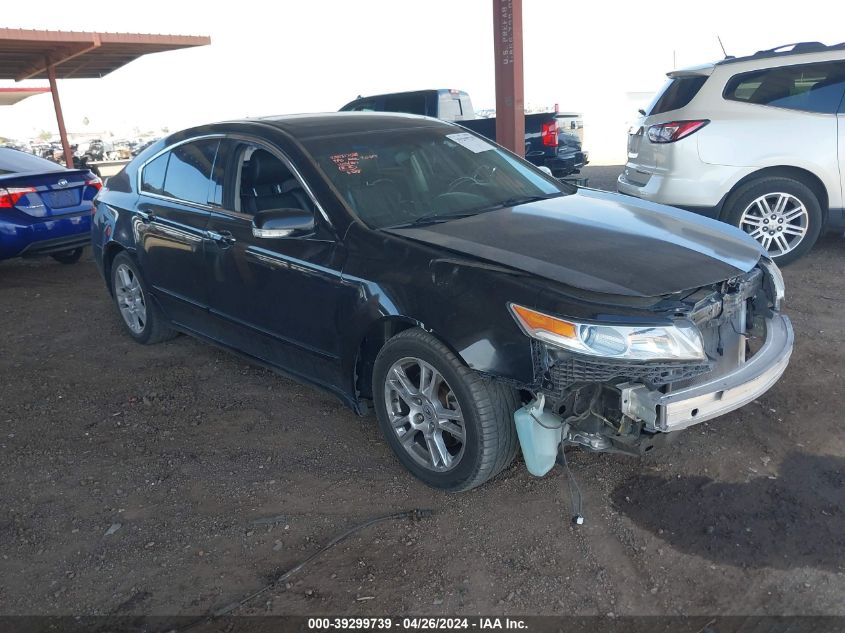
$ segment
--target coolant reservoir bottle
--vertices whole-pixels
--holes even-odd
[[[515,412],[514,417],[521,448],[528,471],[535,476],[543,476],[554,466],[558,453],[558,448],[562,438],[563,421],[559,416],[544,410],[545,398],[541,393],[537,398]]]

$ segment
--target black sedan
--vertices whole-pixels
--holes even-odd
[[[334,393],[361,415],[373,407],[384,435],[401,462],[426,484],[459,491],[481,484],[511,463],[520,444],[530,472],[543,475],[566,445],[579,445],[590,450],[635,453],[651,448],[658,436],[721,415],[750,401],[770,387],[784,371],[792,348],[792,328],[780,311],[783,289],[781,274],[746,234],[723,224],[677,210],[613,194],[568,187],[487,140],[452,124],[407,114],[343,113],[282,117],[215,124],[176,133],[149,146],[99,193],[92,231],[94,255],[130,335],[141,343],[157,343],[183,331]]]

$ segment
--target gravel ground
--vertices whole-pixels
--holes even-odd
[[[402,469],[381,439],[373,418],[358,418],[333,399],[184,336],[158,346],[140,347],[122,333],[119,318],[90,259],[67,267],[47,259],[0,263],[0,606],[1,614],[200,614],[237,600],[309,555],[341,531],[377,515],[414,508],[434,508],[433,519],[386,522],[360,532],[239,611],[246,614],[514,613],[519,614],[845,614],[845,443],[840,413],[845,369],[845,261],[841,236],[829,236],[806,258],[786,270],[789,313],[796,327],[796,350],[786,375],[768,394],[738,412],[680,433],[673,444],[641,459],[572,451],[571,464],[584,492],[586,525],[571,526],[566,481],[559,468],[541,480],[531,477],[519,462],[480,489],[458,495],[441,494],[420,484]],[[586,168],[591,185],[612,188],[618,168]]]

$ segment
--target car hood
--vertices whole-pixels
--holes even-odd
[[[652,297],[670,294],[719,282],[748,271],[757,263],[763,251],[758,243],[740,230],[725,224],[684,211],[622,195],[580,188],[576,194],[491,211],[467,218],[418,227],[386,229],[389,233],[510,267],[583,290],[618,295]]]

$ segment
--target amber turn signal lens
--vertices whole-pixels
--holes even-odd
[[[526,329],[530,331],[542,330],[551,333],[567,338],[576,338],[576,328],[575,324],[546,315],[512,303],[511,307],[514,313]]]

